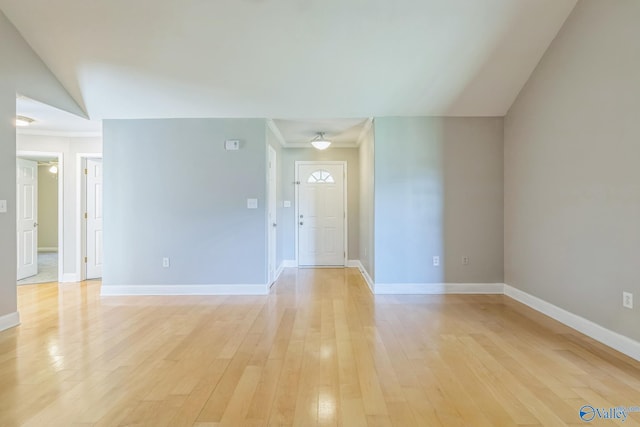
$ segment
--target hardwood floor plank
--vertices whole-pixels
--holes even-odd
[[[494,295],[372,295],[357,269],[286,269],[268,296],[100,297],[100,283],[28,285],[17,289],[22,325],[0,333],[0,426],[154,426],[188,427],[251,426],[541,426],[584,425],[578,412],[584,404],[596,407],[640,406],[640,364],[506,297]],[[640,426],[640,413],[630,413],[623,425]]]

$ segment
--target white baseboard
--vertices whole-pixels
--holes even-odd
[[[505,295],[576,330],[636,360],[640,361],[640,343],[634,340],[603,327],[591,321],[563,309],[532,295],[508,285],[504,285],[504,292]]]
[[[72,273],[67,273],[63,274],[60,280],[60,283],[69,283],[78,282],[80,281],[79,276],[78,274]]]
[[[171,295],[175,296],[194,295],[267,295],[269,291],[269,285],[265,284],[209,284],[205,285],[126,285],[122,286],[116,285],[102,285],[101,290],[101,296],[131,296],[154,295]]]
[[[278,268],[275,273],[275,277],[272,283],[270,283],[269,288],[271,288],[279,278],[284,270],[284,262],[282,262]]]
[[[504,284],[500,283],[375,283],[374,288],[374,293],[383,295],[398,294],[418,294],[422,295],[437,294],[503,294],[504,288]]]
[[[297,260],[283,260],[282,262],[283,268],[294,268],[298,267]]]
[[[4,331],[5,330],[19,325],[20,323],[20,317],[18,312],[14,312],[6,315],[0,316],[0,331]]]
[[[359,260],[357,262],[357,267],[362,275],[370,290],[374,295],[375,293],[375,284],[373,279],[372,279],[367,271]]]
[[[58,252],[58,247],[39,247],[38,250],[38,252]]]

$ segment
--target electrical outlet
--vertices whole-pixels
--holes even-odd
[[[162,267],[165,268],[169,268],[170,266],[170,259],[168,257],[164,257],[162,260]]]
[[[629,292],[623,292],[623,307],[631,309],[633,308],[633,294]]]
[[[463,256],[462,259],[462,264],[464,265],[468,265],[469,263],[469,257],[467,256]]]
[[[437,266],[436,267],[440,265],[440,257],[438,256],[433,256],[433,266]]]

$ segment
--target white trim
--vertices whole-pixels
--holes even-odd
[[[374,295],[375,293],[375,284],[373,280],[370,276],[369,274],[362,264],[361,261],[357,260],[357,267],[362,275],[370,290]]]
[[[101,296],[120,296],[143,295],[177,295],[181,296],[192,295],[267,295],[269,291],[269,284],[214,284],[192,285],[177,285],[124,285],[126,286],[113,285],[101,286]]]
[[[365,136],[373,125],[373,117],[370,117],[366,122],[361,131],[358,137],[356,145],[359,148]]]
[[[599,342],[608,346],[636,360],[640,361],[640,342],[639,342],[608,329],[582,317],[567,311],[559,307],[511,286],[504,284],[504,294],[509,297],[576,330]]]
[[[295,246],[296,266],[299,266],[298,262],[299,258],[299,229],[298,225],[299,215],[299,186],[300,188],[299,166],[304,165],[342,165],[343,173],[343,200],[344,216],[343,221],[344,243],[343,253],[345,254],[342,267],[347,266],[348,240],[348,183],[347,179],[348,173],[348,165],[347,161],[301,161],[297,160],[294,164],[295,196]],[[304,266],[312,268],[321,266]]]
[[[8,329],[19,325],[20,323],[20,317],[18,312],[17,311],[3,316],[0,316],[0,331],[3,331]]]
[[[16,131],[16,135],[32,135],[41,136],[64,137],[102,137],[102,131],[88,131],[80,132],[60,131],[38,130],[34,129],[26,130],[22,130]]]
[[[270,283],[269,288],[271,288],[280,277],[283,272],[285,267],[284,264],[284,260],[279,266],[276,271],[275,274],[275,278],[271,284]]]
[[[38,252],[58,252],[58,247],[38,247]]]
[[[282,263],[282,267],[285,268],[296,268],[298,267],[297,260],[283,260]]]
[[[65,273],[63,274],[62,274],[59,280],[59,283],[71,283],[78,282],[80,281],[79,276],[77,273]]]
[[[500,283],[375,283],[373,292],[377,295],[414,294],[418,295],[443,294],[503,294],[504,290],[504,284]]]
[[[268,119],[266,120],[268,128],[272,131],[272,132],[282,147],[287,147],[287,144],[281,132],[275,123],[272,119]]]
[[[360,261],[358,260],[347,260],[345,267],[350,268],[359,268],[361,265]]]

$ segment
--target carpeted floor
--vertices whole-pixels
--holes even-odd
[[[22,285],[53,282],[58,282],[58,252],[40,252],[38,255],[38,274],[18,281],[17,284]]]

